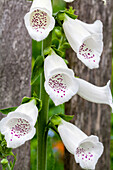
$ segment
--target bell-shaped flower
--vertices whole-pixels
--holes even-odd
[[[70,153],[74,155],[76,163],[79,163],[82,168],[85,169],[95,169],[95,166],[98,160],[102,154],[103,152],[103,145],[100,141],[99,143],[98,137],[93,135],[89,136],[88,136],[78,128],[74,125],[70,123],[65,121],[62,118],[62,122],[58,127],[58,131],[63,142],[66,148]]]
[[[100,67],[99,66],[100,57],[102,53],[103,49],[103,36],[102,31],[103,25],[101,21],[99,20],[96,21],[92,24],[87,24],[77,19],[72,19],[68,16],[65,13],[65,18],[64,20],[63,27],[66,37],[72,48],[77,54],[77,56],[85,65],[91,69],[96,68]]]
[[[37,40],[35,41],[40,41],[46,38],[52,29],[54,28],[55,22],[54,18],[52,16],[52,9],[51,0],[34,0],[31,7],[29,12],[25,15],[24,19],[25,23],[25,25],[32,39]]]
[[[76,81],[78,81],[79,87],[77,94],[86,100],[90,101],[91,102],[103,104],[107,104],[111,106],[111,107],[113,111],[112,93],[111,95],[110,84],[110,79],[107,84],[108,85],[102,86],[104,87],[99,87],[92,84],[84,80],[79,78],[75,78]]]
[[[15,111],[11,112],[6,116],[8,117],[3,118],[0,122],[0,130],[3,135],[5,135],[5,139],[7,143],[7,147],[10,148],[16,148],[20,146],[26,142],[28,140],[32,139],[35,134],[36,130],[34,127],[35,124],[37,120],[38,114],[38,110],[35,103],[36,103],[34,99],[29,102],[30,103],[21,104]]]
[[[73,2],[75,0],[63,0],[66,2]]]
[[[56,54],[56,53],[52,51],[51,55],[48,55],[44,62],[44,66],[45,80],[45,89],[46,91],[49,95],[51,99],[52,99],[56,106],[65,102],[69,100],[72,96],[76,94],[78,90],[78,84],[75,79],[73,70],[69,69],[63,59]]]

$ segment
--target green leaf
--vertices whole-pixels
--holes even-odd
[[[54,45],[57,49],[59,45],[59,40],[56,38],[55,37],[52,41],[52,45]]]
[[[44,49],[44,55],[48,55],[51,54],[52,50],[50,46]]]
[[[31,99],[32,101],[32,97],[27,97],[25,96],[22,100],[21,104],[27,103],[30,102]]]
[[[34,66],[32,72],[31,81],[31,85],[37,80],[39,76],[42,72],[43,71],[44,61],[43,56],[38,56],[34,64]]]
[[[64,57],[64,52],[62,52],[62,51],[55,48],[52,49],[56,52],[56,54],[60,56],[60,57]]]
[[[73,119],[74,115],[67,115],[59,113],[58,116],[59,116],[66,121],[69,121]]]
[[[4,114],[8,114],[10,112],[15,111],[17,107],[12,107],[10,108],[0,109],[0,112]]]
[[[0,141],[2,141],[2,135],[0,131]]]
[[[55,31],[55,35],[56,35],[58,39],[60,39],[62,35],[62,31],[56,28]]]
[[[70,48],[70,44],[68,42],[64,42],[60,48],[61,49],[65,49]]]
[[[51,118],[51,121],[55,126],[61,124],[61,118],[56,114],[57,115],[53,115]]]
[[[70,13],[69,11],[64,12],[71,18],[74,19],[76,19],[78,16]]]
[[[67,11],[67,8],[65,12],[70,18],[75,19],[78,17],[78,16],[74,14],[75,10],[75,8],[74,10],[72,6],[71,5]]]

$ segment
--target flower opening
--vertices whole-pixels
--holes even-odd
[[[38,114],[38,110],[35,104],[35,100],[34,99],[28,103],[22,104],[13,112],[11,112],[6,116],[8,117],[3,118],[0,122],[0,130],[3,135],[5,135],[5,138],[7,143],[7,147],[12,148],[16,148],[20,146],[26,142],[28,140],[32,139],[35,134],[36,130],[34,127],[35,124],[37,119]]]
[[[34,0],[31,7],[29,12],[25,15],[24,20],[25,21],[25,25],[32,39],[37,40],[35,41],[40,41],[46,38],[52,29],[54,28],[55,22],[54,18],[52,16],[52,8],[51,1],[49,0],[48,1],[42,0],[43,1],[38,0]]]
[[[38,9],[34,10],[31,14],[30,19],[30,24],[33,29],[40,33],[44,33],[42,32],[48,27],[50,20],[50,19],[47,13]]]
[[[80,163],[80,166],[84,169],[95,169],[95,166],[100,156],[102,155],[103,151],[103,147],[102,143],[98,141],[98,137],[96,136],[91,135],[91,136],[88,137],[80,143],[78,147],[76,148],[74,156],[75,156],[75,159],[77,163]]]
[[[6,125],[7,126],[9,127],[10,131],[10,138],[11,136],[10,141],[13,141],[14,137],[19,138],[20,138],[26,135],[31,131],[31,127],[30,123],[26,120],[21,118],[14,118],[10,120],[9,120]]]

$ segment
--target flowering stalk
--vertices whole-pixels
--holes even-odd
[[[37,169],[40,170],[46,170],[46,165],[47,149],[47,134],[45,133],[45,129],[48,119],[48,113],[49,101],[49,97],[45,90],[44,85],[45,78],[44,77],[44,73],[42,73],[42,75],[40,77],[40,98],[42,101],[42,108],[39,115],[37,127],[37,139],[38,143],[37,148],[38,155],[37,160]],[[42,43],[42,56],[43,54],[43,41]]]

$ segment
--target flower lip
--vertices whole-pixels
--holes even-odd
[[[97,34],[93,34],[91,35],[90,35],[84,38],[79,46],[78,45],[77,51],[77,55],[80,60],[88,67],[91,69],[98,68],[99,66],[100,56],[102,52],[103,48],[103,42],[99,40],[95,41],[95,36],[98,37],[100,36],[98,35],[102,36],[100,35],[102,34],[95,35]],[[99,47],[98,43],[102,44]]]
[[[33,118],[31,118],[27,115],[23,113],[17,112],[13,111],[15,112],[10,112],[7,117],[3,118],[0,123],[0,130],[3,135],[5,135],[5,138],[7,142],[7,147],[11,148],[15,148],[25,143],[25,141],[30,139],[34,136],[35,132],[34,123],[32,119]]]
[[[50,11],[45,8],[33,7],[35,8],[31,8],[30,10],[24,17],[26,27],[30,35],[34,40],[39,41],[40,41],[46,38],[51,30],[54,28],[55,22],[54,18],[52,16]]]
[[[79,145],[75,150],[75,154],[74,154],[76,162],[81,164],[79,165],[84,169],[95,169],[95,166],[100,156],[102,155],[103,151],[103,144],[100,142],[99,141],[97,136],[92,135],[88,137],[79,143]]]
[[[74,76],[74,72],[70,69],[64,68],[57,68],[53,70],[52,69],[47,78],[46,79],[45,84],[45,88],[47,92],[50,96],[53,101],[54,101],[55,105],[58,105],[63,103],[67,101],[74,95],[77,93],[79,86],[78,88],[78,84],[79,83],[75,82]]]

